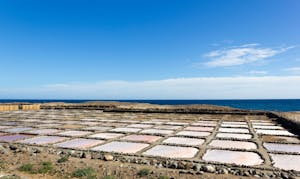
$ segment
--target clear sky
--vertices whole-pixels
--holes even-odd
[[[111,0],[107,1],[48,0],[0,0],[0,98],[26,98],[103,99],[225,99],[248,98],[300,98],[300,1],[296,0],[162,0]]]

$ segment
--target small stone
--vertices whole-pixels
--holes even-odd
[[[9,146],[10,150],[16,150],[18,148],[16,146],[12,145]]]
[[[195,171],[200,171],[201,169],[201,164],[195,164],[193,168]]]
[[[178,162],[172,162],[171,167],[172,168],[176,169],[178,166]]]
[[[229,173],[227,169],[223,168],[222,170],[221,168],[221,173],[224,174],[228,174]]]
[[[214,173],[215,171],[215,167],[214,167],[210,165],[206,165],[205,167],[204,165],[204,171],[211,173]]]
[[[289,177],[290,176],[286,173],[281,173],[281,177],[284,179],[288,179]]]
[[[246,176],[250,176],[249,172],[247,171],[246,171],[242,173],[244,174],[242,175]]]
[[[109,154],[105,154],[104,157],[105,160],[107,161],[111,161],[115,158],[113,156]]]

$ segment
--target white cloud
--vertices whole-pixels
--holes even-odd
[[[265,48],[259,47],[259,44],[244,44],[246,45],[237,46],[219,50],[212,51],[204,55],[205,57],[210,59],[210,61],[206,62],[205,65],[212,67],[221,67],[234,66],[241,65],[258,61],[274,56],[280,53],[282,53],[293,47],[279,48],[280,49]]]
[[[292,68],[287,68],[283,70],[286,71],[293,73],[300,73],[300,67],[290,67]]]
[[[241,76],[239,77],[210,77],[188,78],[181,78],[161,80],[129,82],[131,81],[107,81],[91,83],[73,83],[48,85],[32,88],[4,89],[0,88],[0,98],[20,98],[69,99],[243,99],[260,98],[264,99],[273,98],[300,98],[300,76],[269,76],[251,77]]]
[[[269,73],[266,71],[257,70],[253,70],[248,72],[249,74],[258,75],[265,75]]]

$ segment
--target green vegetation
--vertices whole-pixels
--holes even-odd
[[[31,173],[34,173],[33,165],[34,167],[34,165],[30,163],[26,163],[28,164],[23,164],[23,165],[19,167],[19,171],[27,172]]]
[[[0,179],[22,179],[20,177],[16,176],[2,176],[4,177],[0,177]]]
[[[53,166],[51,162],[41,162],[39,166],[35,167],[36,166],[30,163],[25,164],[19,167],[19,171],[27,172],[32,174],[39,173],[45,173],[49,172],[53,170]]]
[[[115,177],[113,176],[105,176],[101,179],[115,179]]]
[[[140,177],[148,176],[150,172],[150,170],[145,168],[140,170],[138,170],[140,171],[136,174]]]
[[[4,169],[5,168],[5,164],[3,160],[2,162],[0,159],[0,169]]]
[[[167,176],[159,176],[158,179],[169,179],[169,177]]]
[[[69,156],[65,155],[66,156],[63,156],[59,159],[56,161],[59,163],[63,163],[68,161],[69,160]]]
[[[85,177],[89,179],[97,178],[95,177],[95,173],[96,173],[94,169],[90,168],[85,168],[83,169],[79,169],[75,171],[72,173],[72,177],[75,177],[80,178]]]
[[[53,170],[53,166],[51,162],[42,162],[40,168],[38,169],[38,173],[45,173],[49,172]]]

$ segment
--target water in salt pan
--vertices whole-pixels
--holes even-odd
[[[231,121],[225,121],[221,123],[223,124],[227,124],[240,125],[247,125],[247,122]]]
[[[18,140],[22,140],[28,138],[33,137],[32,135],[28,135],[14,134],[15,135],[10,135],[0,136],[0,142],[14,142]]]
[[[81,139],[76,139],[70,140],[60,143],[54,145],[54,146],[63,148],[80,149],[86,149],[100,144],[104,142],[103,140],[86,139],[85,139],[79,138]]]
[[[256,129],[256,133],[258,134],[267,135],[276,135],[289,136],[293,136],[295,135],[289,132],[290,131],[282,130],[276,130],[260,129]]]
[[[142,122],[142,124],[163,124],[165,122],[159,121],[146,121]]]
[[[55,128],[59,126],[61,126],[61,124],[53,123],[54,124],[50,124],[46,123],[48,124],[41,124],[35,125],[35,127],[44,128]]]
[[[117,138],[123,136],[124,136],[124,134],[116,133],[97,133],[99,134],[94,134],[87,137],[92,138],[106,139],[110,139]]]
[[[203,139],[188,138],[182,137],[170,137],[163,141],[163,143],[172,144],[186,145],[189,146],[198,146],[204,143],[205,140]]]
[[[191,147],[186,147],[170,146],[162,145],[158,145],[150,149],[143,153],[144,155],[151,156],[155,156],[171,158],[192,158],[197,154],[198,150],[198,149]]]
[[[147,124],[131,124],[125,127],[134,128],[149,128],[153,127],[153,125]]]
[[[278,129],[284,129],[284,128],[280,126],[270,125],[253,125],[253,128],[258,129],[275,129],[273,130]]]
[[[271,158],[274,163],[273,166],[281,169],[288,170],[293,170],[300,171],[300,167],[299,163],[300,159],[300,155],[295,155],[277,154],[270,154]]]
[[[87,121],[86,122],[82,122],[78,124],[85,125],[91,125],[91,126],[95,125],[99,125],[101,123],[97,122]]]
[[[214,130],[214,128],[212,127],[200,127],[202,126],[197,127],[193,127],[189,126],[191,127],[187,127],[183,130],[197,131],[202,131],[206,132],[204,131],[209,132]]]
[[[0,129],[6,129],[11,127],[13,126],[0,126]]]
[[[70,131],[66,131],[56,134],[59,135],[72,137],[76,137],[83,136],[93,133],[92,132],[84,131],[77,131],[74,130]]]
[[[252,122],[252,125],[276,125],[274,123],[270,122]]]
[[[238,128],[248,128],[248,125],[244,124],[221,124],[221,127],[225,127]]]
[[[119,120],[120,123],[135,123],[139,121],[136,120]]]
[[[252,137],[253,136],[249,134],[245,134],[231,133],[218,133],[216,136],[216,137],[221,138],[227,138],[242,139],[251,139]]]
[[[109,131],[115,132],[119,132],[130,133],[135,133],[140,131],[143,129],[135,128],[128,128],[124,127],[122,128],[121,126],[120,128],[116,128]]]
[[[29,130],[34,129],[30,127],[15,127],[17,128],[12,128],[3,130],[4,132],[17,133],[23,132]]]
[[[149,146],[149,144],[128,142],[118,142],[114,141],[97,147],[92,148],[91,150],[96,151],[112,152],[119,153],[128,153],[132,154],[137,152]]]
[[[180,136],[195,137],[205,137],[210,135],[212,133],[208,132],[203,132],[189,131],[182,131],[180,132],[179,132],[175,135]]]
[[[193,126],[202,126],[213,127],[217,125],[217,123],[212,123],[200,122],[196,122],[191,124]]]
[[[170,130],[156,129],[146,129],[142,131],[141,132],[141,133],[146,134],[155,134],[166,135],[171,134],[175,131]]]
[[[165,124],[170,125],[177,125],[181,126],[188,125],[188,123],[184,122],[168,122]]]
[[[20,141],[18,142],[28,144],[42,145],[51,144],[63,141],[69,138],[64,137],[52,136],[51,136],[40,136],[36,137]]]
[[[120,139],[125,140],[138,142],[141,142],[152,143],[162,138],[158,136],[146,135],[128,135],[130,136],[126,136]]]
[[[112,129],[112,127],[97,126],[92,126],[94,127],[88,127],[83,129],[83,130],[98,131],[106,131]]]
[[[235,133],[249,133],[249,130],[248,129],[240,128],[221,128],[223,127],[219,128],[219,132]]]
[[[298,144],[286,144],[270,143],[264,143],[263,145],[266,149],[270,151],[281,152],[291,152],[300,153],[300,145]]]
[[[41,135],[52,134],[60,132],[60,130],[54,129],[34,129],[36,130],[27,131],[23,133],[36,134]]]
[[[209,145],[214,147],[228,149],[245,149],[247,150],[252,149],[256,149],[257,147],[257,145],[256,144],[252,142],[238,141],[222,140],[213,140]]]
[[[257,153],[253,152],[232,151],[227,150],[207,150],[203,157],[203,160],[213,162],[226,163],[233,164],[250,166],[262,164],[264,162],[263,161],[259,155]]]
[[[160,126],[156,126],[153,128],[160,129],[172,130],[176,130],[183,127],[181,126],[167,125],[158,125]]]

